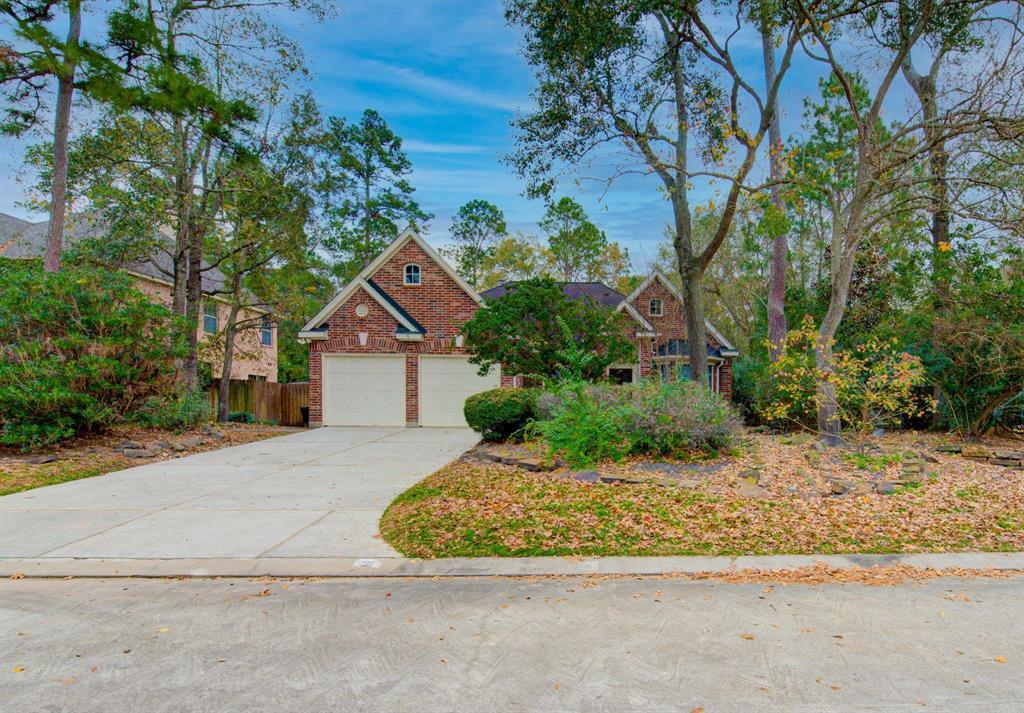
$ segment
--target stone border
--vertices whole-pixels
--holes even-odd
[[[650,575],[721,573],[733,570],[755,569],[765,572],[779,572],[822,564],[832,568],[850,569],[884,565],[899,565],[935,569],[986,569],[1024,572],[1024,552],[1000,553],[970,553],[827,555],[789,555],[722,557],[596,557],[456,558],[429,560],[395,558],[259,558],[237,559],[75,559],[49,558],[0,560],[0,576],[5,577],[200,577],[405,577]]]

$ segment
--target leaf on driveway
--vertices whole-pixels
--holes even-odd
[[[1007,663],[1007,661],[1006,657],[1002,656],[996,656],[994,659],[995,662],[1003,664]]]
[[[742,639],[747,640],[754,640],[755,636],[749,633],[744,633],[740,635]]]
[[[20,666],[16,666],[13,668],[13,672],[18,673],[24,672],[25,668]]]
[[[24,579],[25,575],[22,573],[16,573],[10,576],[11,581],[12,580],[17,580]]]
[[[167,627],[162,627],[157,629],[158,633],[165,633],[169,632],[169,628]]]

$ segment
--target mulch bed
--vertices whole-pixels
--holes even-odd
[[[885,436],[874,449],[862,453],[833,449],[821,452],[812,439],[793,439],[752,433],[739,453],[705,463],[635,461],[597,466],[598,479],[587,483],[565,469],[534,473],[505,463],[458,462],[436,473],[396,499],[382,519],[381,530],[386,540],[406,555],[418,557],[576,555],[705,555],[854,553],[1024,550],[1024,471],[969,460],[936,450],[950,439],[930,434],[904,433]]]
[[[34,488],[103,474],[143,464],[186,456],[195,453],[223,448],[294,432],[299,429],[257,424],[229,423],[203,426],[180,432],[132,427],[113,428],[100,434],[86,434],[57,445],[26,453],[11,449],[0,448],[0,496]],[[129,443],[142,448],[123,447]]]

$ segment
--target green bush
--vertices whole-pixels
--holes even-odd
[[[250,424],[255,422],[255,418],[252,413],[245,411],[239,411],[235,412],[230,412],[228,416],[228,421],[231,422]]]
[[[464,408],[464,415],[469,426],[487,440],[504,440],[518,436],[526,425],[534,417],[536,394],[533,390],[517,388],[497,388],[470,396],[466,401]]]
[[[212,412],[207,395],[203,390],[197,390],[190,392],[184,392],[171,399],[155,399],[152,409],[144,409],[135,416],[134,420],[144,425],[154,426],[171,430],[180,431],[210,420]]]
[[[66,268],[54,273],[45,273],[36,265],[9,265],[4,273],[4,286],[0,293],[0,443],[28,448],[51,444],[84,431],[97,430],[120,421],[141,419],[157,411],[175,398],[174,361],[182,353],[170,313],[133,288],[128,274],[93,268]]]
[[[718,395],[691,381],[684,381],[666,384],[656,380],[648,380],[636,384],[622,385],[590,385],[578,382],[566,383],[539,396],[537,406],[538,420],[531,425],[529,432],[545,441],[553,453],[562,456],[572,467],[584,467],[605,459],[620,460],[630,454],[649,454],[668,455],[694,451],[713,452],[733,445],[740,421],[733,408]]]

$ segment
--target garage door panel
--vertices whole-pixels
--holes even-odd
[[[500,369],[494,366],[486,376],[479,376],[477,365],[470,364],[466,357],[434,356],[421,356],[419,366],[419,423],[424,426],[466,426],[464,415],[465,399],[474,394],[500,386]]]
[[[324,355],[322,369],[323,395],[323,419],[325,425],[405,426],[405,355],[392,356],[388,355]]]

